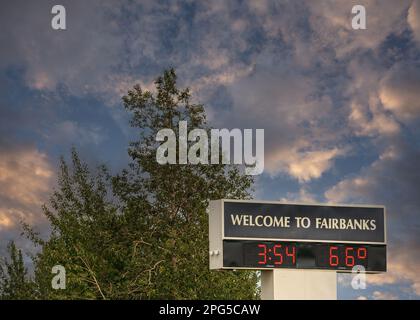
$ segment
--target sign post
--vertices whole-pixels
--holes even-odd
[[[262,299],[336,299],[337,293],[336,272],[350,272],[355,268],[369,273],[386,272],[386,233],[385,208],[380,206],[325,205],[317,204],[297,204],[261,201],[233,200],[222,199],[210,202],[209,211],[210,269],[246,269],[261,270]]]
[[[261,298],[264,300],[337,300],[337,276],[335,271],[304,270],[282,269],[275,269],[273,270],[265,270],[261,271]]]

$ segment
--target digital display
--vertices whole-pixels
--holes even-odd
[[[363,266],[367,272],[382,272],[386,271],[386,245],[339,243],[290,242],[266,241],[230,240],[223,240],[224,257],[223,261],[224,267],[231,268],[238,267],[257,269],[289,268],[300,269],[322,269],[344,271],[351,271],[354,266]]]

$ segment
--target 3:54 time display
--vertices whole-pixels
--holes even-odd
[[[278,243],[272,244],[262,243],[258,243],[257,246],[259,248],[259,252],[257,254],[259,258],[257,262],[259,265],[263,265],[272,264],[275,266],[292,266],[296,265],[296,246],[291,244],[287,245],[288,244],[282,244]]]

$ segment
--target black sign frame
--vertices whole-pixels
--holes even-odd
[[[337,243],[371,244],[387,244],[386,215],[386,208],[382,205],[360,205],[338,204],[307,204],[287,202],[243,200],[222,199],[221,217],[222,229],[222,240],[251,240],[274,241],[318,242]],[[290,214],[292,210],[297,208],[306,210],[310,210],[314,208],[320,211],[326,209],[327,214],[320,218],[346,218],[344,219],[366,218],[366,213],[377,212],[369,217],[381,218],[379,222],[376,226],[377,239],[368,239],[368,236],[353,239],[345,236],[346,233],[357,233],[352,231],[348,232],[341,230],[333,230],[332,235],[321,237],[322,233],[327,234],[327,231],[320,231],[310,234],[311,229],[300,228],[300,232],[307,234],[301,237],[297,236],[285,236],[281,237],[262,235],[255,235],[255,232],[248,232],[254,228],[241,228],[248,233],[239,234],[228,229],[232,226],[225,222],[229,218],[225,210],[225,205],[233,205],[247,207],[253,209],[257,207],[261,207],[265,209],[270,208],[271,213],[274,207],[281,208],[288,208],[289,217],[293,218],[298,215]],[[342,215],[333,217],[333,211],[341,211],[349,214],[353,213],[353,216]],[[238,214],[248,214],[256,216],[251,210],[237,210]],[[288,233],[297,233],[297,230],[283,229]],[[354,213],[358,211],[360,213],[355,216]],[[314,226],[311,219],[311,228]],[[264,231],[261,227],[259,231]],[[299,216],[308,216],[300,214]]]

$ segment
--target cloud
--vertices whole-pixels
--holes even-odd
[[[321,175],[332,167],[333,162],[332,160],[338,156],[344,154],[343,150],[335,148],[334,149],[308,152],[303,153],[300,157],[293,162],[290,162],[288,166],[288,171],[290,175],[296,178],[300,181],[308,181],[312,179],[321,177]]]
[[[380,291],[374,291],[369,297],[365,295],[361,295],[356,298],[356,300],[398,300],[398,296],[390,292]]]
[[[368,166],[362,168],[360,172],[354,176],[345,178],[325,192],[325,196],[327,200],[335,202],[351,201],[354,202],[362,202],[371,201],[390,202],[391,199],[397,201],[391,205],[394,207],[401,203],[420,205],[417,193],[419,186],[419,174],[417,169],[417,160],[420,155],[420,151],[414,148],[409,144],[398,140],[386,148],[380,155],[377,160]]]
[[[15,228],[19,228],[19,222],[23,219],[32,224],[38,223],[40,218],[40,208],[46,199],[46,195],[51,191],[52,183],[54,176],[54,172],[46,155],[31,147],[20,147],[0,153],[0,230]]]
[[[370,275],[367,280],[371,285],[379,285],[394,284],[408,282],[412,291],[418,296],[420,296],[420,276],[418,272],[420,264],[420,259],[417,253],[420,249],[419,241],[413,242],[408,241],[400,244],[402,245],[389,253],[392,257],[389,262],[389,270],[386,274],[380,275]]]
[[[371,0],[358,1],[360,0],[344,1],[324,0],[322,1],[306,1],[311,13],[309,23],[316,34],[315,38],[319,44],[318,47],[328,46],[334,49],[336,57],[342,58],[355,53],[357,51],[374,49],[380,45],[390,33],[399,33],[404,30],[406,22],[405,18],[407,10],[412,1],[408,0],[398,1],[388,0],[379,1]],[[366,7],[367,21],[367,28],[364,30],[353,30],[351,24],[352,15],[351,10],[354,5],[362,5]]]
[[[312,193],[304,186],[302,186],[297,193],[287,193],[287,196],[280,199],[279,201],[286,202],[294,202],[311,203],[315,203],[320,202],[316,199],[316,195]]]
[[[351,111],[349,118],[350,125],[355,128],[356,135],[363,136],[388,135],[394,135],[399,133],[400,127],[398,123],[391,117],[387,115],[381,110],[376,97],[372,95],[368,109],[363,105],[359,104],[356,102],[352,102],[350,107]]]
[[[418,222],[420,211],[420,200],[418,196],[420,188],[420,178],[418,168],[418,159],[420,155],[420,150],[412,145],[397,139],[382,153],[378,159],[368,166],[364,167],[358,174],[345,178],[325,192],[325,197],[328,201],[338,203],[370,203],[386,205],[388,226],[387,232],[388,242],[388,273],[368,276],[368,282],[377,285],[407,283],[416,295],[420,295],[420,277],[418,273],[420,266],[420,258],[418,254],[420,247],[420,239],[419,234],[420,226]]]
[[[399,298],[395,295],[391,293],[387,292],[378,291],[374,291],[372,295],[373,299],[376,300],[395,300]]]
[[[49,232],[49,227],[47,221],[41,211],[41,207],[48,199],[48,197],[54,185],[55,176],[55,172],[47,155],[30,145],[8,145],[0,140],[0,257],[5,256],[7,243],[13,240],[24,253],[34,253],[35,248],[32,243],[20,235],[22,231],[21,226],[22,221],[34,227],[38,231],[42,237],[46,236]],[[28,268],[32,267],[28,264]]]
[[[268,39],[278,41],[280,45],[276,48],[265,46],[254,60],[253,70],[227,83],[226,87],[234,104],[225,114],[222,110],[211,110],[211,119],[219,126],[226,124],[233,126],[265,128],[266,137],[266,171],[274,177],[283,172],[303,183],[318,179],[333,167],[335,158],[345,155],[348,148],[343,141],[350,132],[358,136],[396,136],[400,131],[400,126],[393,114],[383,106],[378,95],[378,84],[386,70],[372,53],[371,61],[364,61],[360,58],[378,49],[391,33],[399,34],[404,30],[406,22],[405,13],[411,1],[398,2],[392,1],[364,1],[368,14],[368,30],[361,32],[351,29],[351,7],[359,2],[312,1],[303,3],[289,2],[282,4],[266,2],[257,8],[251,8],[255,14],[254,24],[263,28]],[[347,70],[349,79],[341,76],[340,63],[350,66]],[[349,108],[338,108],[334,101],[341,98],[349,99],[339,101]],[[327,82],[328,77],[335,77],[336,82]],[[225,10],[222,6],[217,6],[217,12]],[[349,126],[342,126],[342,121],[348,121]],[[322,87],[331,87],[329,92]],[[276,60],[276,55],[283,57]],[[279,14],[285,18],[279,19]],[[241,30],[247,29],[242,25]],[[214,81],[219,84],[224,82]]]
[[[18,0],[2,7],[0,23],[0,29],[9,31],[0,34],[0,41],[5,49],[0,54],[0,69],[16,65],[22,70],[27,86],[42,91],[54,91],[64,85],[71,94],[79,96],[94,95],[108,104],[117,104],[121,95],[126,93],[125,89],[137,83],[148,84],[164,69],[172,66],[177,68],[179,78],[195,84],[197,90],[218,84],[229,83],[249,70],[250,66],[247,61],[240,61],[244,55],[252,55],[253,39],[246,36],[251,27],[247,10],[238,10],[223,1],[199,1],[194,4],[197,10],[191,11],[190,4],[175,2],[137,1],[125,1],[117,3],[113,1],[98,1],[64,0],[60,3],[67,9],[67,31],[54,31],[51,27],[51,9],[55,2],[51,0],[46,0],[35,3]],[[232,22],[231,16],[234,12],[238,12],[240,16]]]
[[[387,114],[380,102],[378,95],[378,83],[384,71],[372,61],[368,59],[358,59],[356,58],[349,63],[348,71],[353,81],[349,82],[346,92],[346,96],[349,97],[349,101],[350,112],[348,117],[350,126],[354,129],[355,134],[361,136],[392,135],[397,134],[400,129],[397,121]]]
[[[399,34],[404,31],[407,25],[406,16],[411,0],[394,1],[390,0],[377,1],[373,0],[355,0],[347,1],[325,0],[311,0],[309,1],[286,1],[280,2],[270,1],[264,2],[260,10],[255,9],[253,3],[248,4],[257,17],[256,22],[263,28],[265,36],[269,39],[283,42],[290,48],[292,57],[297,64],[310,70],[317,66],[332,68],[337,60],[345,60],[357,55],[377,49],[387,38],[391,34]],[[351,23],[353,17],[351,10],[354,5],[364,5],[367,13],[367,30],[353,30]]]
[[[345,154],[345,150],[343,149],[334,148],[327,150],[305,151],[289,150],[286,152],[282,151],[277,154],[271,154],[267,160],[268,160],[267,170],[274,175],[280,172],[286,172],[292,177],[296,178],[299,182],[307,182],[311,180],[320,178],[322,174],[329,170],[333,165],[334,159]]]
[[[28,140],[35,145],[49,145],[51,154],[76,142],[95,153],[99,145],[114,156],[121,140],[110,141],[117,134],[110,113],[123,129],[127,126],[123,113],[114,108],[102,114],[103,107],[117,105],[121,96],[137,82],[147,89],[153,89],[153,79],[169,66],[176,67],[180,86],[191,86],[196,101],[204,103],[212,125],[219,128],[265,128],[266,171],[271,184],[287,182],[299,191],[288,193],[286,198],[312,202],[323,195],[307,186],[318,179],[322,190],[331,177],[325,173],[331,171],[341,179],[326,191],[325,199],[334,202],[387,203],[393,235],[390,240],[390,273],[376,277],[386,285],[407,281],[417,293],[420,281],[414,272],[420,263],[416,260],[412,268],[408,261],[420,242],[418,238],[419,178],[416,161],[420,156],[418,141],[404,141],[407,131],[414,136],[420,108],[418,53],[413,41],[419,42],[419,0],[361,0],[255,1],[236,3],[224,1],[167,2],[151,1],[98,1],[64,0],[60,3],[67,7],[67,31],[54,31],[50,28],[52,0],[29,2],[19,0],[2,5],[0,21],[2,49],[0,53],[0,131],[3,137],[22,147],[0,148],[1,162],[10,178],[3,173],[4,185],[0,186],[0,225],[3,239],[13,238],[19,218],[25,217],[35,222],[39,219],[38,205],[42,202],[54,175],[48,156],[34,147],[27,147]],[[354,4],[366,5],[368,30],[352,30],[351,25],[351,9]],[[370,154],[379,153],[376,161],[366,165],[364,155],[351,153],[357,160],[350,165],[343,161],[336,167],[336,159],[345,158],[360,145],[369,148]],[[399,246],[407,246],[407,253],[397,252]],[[42,168],[40,176],[35,174],[34,167]]]
[[[345,82],[343,94],[345,98],[344,102],[348,112],[347,117],[349,126],[352,130],[352,134],[363,137],[387,137],[396,135],[400,133],[400,125],[393,115],[382,104],[379,95],[379,85],[387,70],[371,53],[357,56],[350,60],[346,68],[350,81]]]
[[[420,45],[420,1],[418,0],[413,0],[413,1],[409,9],[407,19],[410,26],[412,30],[415,41],[417,41]]]
[[[50,0],[31,2],[17,0],[12,3],[2,4],[0,28],[7,31],[0,34],[0,42],[5,49],[0,54],[0,67],[17,66],[24,69],[26,83],[29,87],[40,90],[54,90],[60,85],[65,85],[70,92],[79,95],[98,92],[105,94],[100,85],[106,85],[109,75],[121,60],[119,53],[124,41],[117,33],[118,27],[113,17],[112,12],[115,8],[110,7],[111,1],[69,1],[65,0],[60,3],[66,8],[66,21],[67,29],[58,31],[51,29],[51,9],[56,3]]]
[[[64,120],[64,121],[54,124],[50,130],[49,129],[50,133],[45,134],[47,140],[51,143],[64,143],[70,145],[76,141],[80,146],[87,145],[97,145],[106,139],[106,134],[103,129],[99,126],[94,124],[89,124],[83,126],[76,121]]]
[[[285,60],[280,64],[269,50],[258,60],[251,74],[242,78],[227,86],[226,89],[232,101],[230,108],[212,110],[213,124],[217,127],[261,128],[265,130],[265,162],[266,172],[274,177],[280,174],[286,174],[302,182],[320,178],[324,172],[328,171],[332,166],[334,159],[345,154],[345,147],[331,147],[332,143],[339,145],[343,129],[336,126],[336,118],[332,117],[333,106],[329,97],[318,92],[316,77],[311,77],[300,74],[299,69],[293,69],[293,62]],[[333,115],[339,116],[340,112]]]
[[[222,1],[199,1],[194,4],[194,11],[189,4],[175,2],[137,1],[124,1],[117,4],[112,1],[62,1],[67,10],[67,31],[53,31],[50,26],[52,1],[36,2],[17,1],[2,7],[1,29],[10,31],[0,35],[0,42],[6,44],[1,56],[0,66],[17,65],[23,66],[27,85],[39,90],[52,90],[61,84],[67,86],[74,95],[95,94],[108,102],[120,94],[118,80],[133,79],[147,83],[164,68],[175,65],[180,72],[180,78],[201,82],[201,86],[227,83],[244,75],[266,45],[275,41],[293,55],[293,59],[298,65],[309,68],[316,63],[331,67],[335,58],[343,56],[345,52],[354,52],[359,49],[376,47],[392,32],[399,29],[410,1],[362,1],[368,12],[368,30],[357,32],[351,29],[351,6],[360,2],[315,1],[278,3],[271,1],[261,1],[235,6]]]
[[[413,63],[399,63],[394,65],[382,80],[381,83],[379,95],[382,103],[384,107],[392,112],[400,119],[404,121],[408,121],[420,117],[420,65]]]

